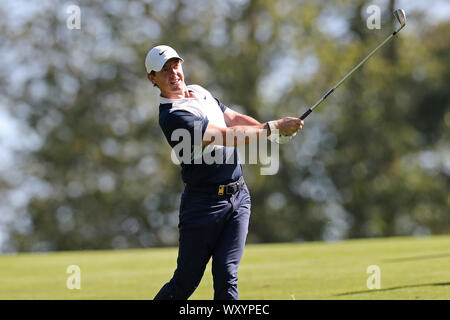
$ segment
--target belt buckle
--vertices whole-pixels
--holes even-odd
[[[224,185],[220,185],[219,188],[218,193],[219,195],[223,195],[224,193]]]

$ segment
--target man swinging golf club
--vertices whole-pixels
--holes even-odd
[[[179,217],[179,249],[176,269],[171,280],[162,287],[154,299],[171,299],[184,300],[189,298],[200,282],[207,264],[212,256],[212,270],[214,285],[214,299],[225,300],[238,300],[237,275],[247,236],[251,205],[249,192],[243,178],[241,165],[238,163],[236,146],[240,143],[248,143],[248,139],[235,139],[237,132],[244,132],[248,135],[265,136],[278,143],[285,143],[302,128],[303,121],[295,117],[288,117],[266,123],[261,123],[250,116],[244,115],[232,110],[213,97],[210,92],[198,85],[186,85],[182,66],[183,60],[172,47],[161,45],[151,49],[146,56],[145,63],[148,79],[160,89],[159,124],[169,144],[173,148],[179,143],[179,139],[173,139],[173,134],[178,130],[183,130],[191,135],[190,146],[194,149],[194,134],[201,135],[200,151],[221,152],[227,160],[220,163],[208,164],[204,162],[181,162],[181,173],[185,188],[181,198]],[[198,158],[194,153],[189,159]]]

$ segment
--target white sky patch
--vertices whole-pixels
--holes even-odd
[[[319,30],[324,33],[333,36],[331,37],[339,38],[343,37],[347,34],[349,29],[348,18],[344,16],[339,12],[334,12],[330,10],[324,10],[318,18],[316,23]]]
[[[420,11],[425,13],[428,18],[428,23],[433,25],[445,21],[450,20],[450,1],[444,0],[434,0],[420,1],[402,0],[398,0],[397,7],[405,10],[408,20],[408,10],[415,11]]]
[[[319,68],[319,62],[316,57],[305,50],[305,52],[300,53],[294,50],[289,50],[284,55],[273,61],[272,65],[270,67],[271,72],[261,81],[258,91],[263,101],[268,104],[275,104],[280,98],[282,96],[290,91],[296,83],[304,83],[309,82]]]
[[[14,119],[4,108],[0,108],[0,155],[1,153],[0,162],[0,171],[5,168],[12,166],[14,163],[14,151],[18,146],[20,144],[20,140],[19,136],[21,131],[20,129],[21,125],[18,120]]]

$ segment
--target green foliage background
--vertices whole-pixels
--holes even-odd
[[[159,43],[175,47],[185,61],[183,66],[188,84],[201,84],[228,106],[263,121],[289,116],[299,116],[388,35],[395,26],[391,13],[397,4],[393,0],[383,2],[381,29],[369,30],[366,25],[368,1],[221,0],[207,1],[200,0],[140,1],[117,0],[105,2],[78,1],[81,11],[81,30],[69,30],[66,25],[68,3],[49,1],[42,3],[1,4],[0,9],[1,55],[3,64],[0,74],[1,106],[21,125],[22,145],[14,149],[14,161],[0,170],[1,229],[7,237],[2,246],[3,252],[153,247],[176,245],[179,197],[183,188],[179,168],[170,161],[170,149],[158,126],[157,92],[146,79],[144,60],[148,50]],[[408,24],[398,37],[374,56],[350,78],[307,120],[303,131],[290,143],[281,147],[280,171],[274,176],[262,176],[258,165],[244,165],[245,176],[252,195],[252,213],[248,242],[305,241],[407,235],[447,234],[450,230],[450,108],[450,21],[432,22],[421,12],[405,9],[408,16]]]

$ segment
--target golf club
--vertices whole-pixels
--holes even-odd
[[[396,9],[393,13],[395,17],[400,24],[400,27],[391,34],[367,56],[356,66],[343,78],[331,89],[320,99],[299,118],[303,120],[319,105],[336,89],[356,70],[367,60],[380,48],[401,30],[406,24],[406,18],[405,11],[401,9]]]

